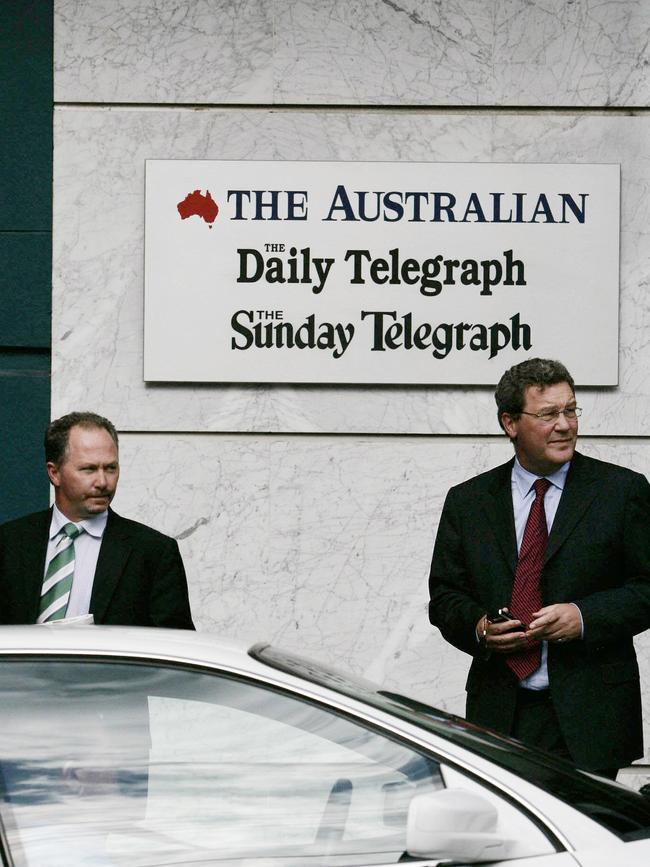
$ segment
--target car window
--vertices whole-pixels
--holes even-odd
[[[353,865],[395,863],[405,854],[407,808],[413,796],[444,788],[438,762],[406,745],[315,704],[243,679],[183,668],[111,662],[16,660],[1,663],[0,768],[5,791],[2,819],[17,867],[95,867],[187,864],[252,865]]]
[[[650,837],[650,799],[626,787],[576,769],[566,761],[547,752],[532,748],[408,697],[381,689],[375,684],[294,654],[285,652],[266,644],[257,644],[248,651],[252,657],[278,670],[285,671],[377,708],[384,712],[403,719],[484,758],[524,779],[581,812],[626,842]]]

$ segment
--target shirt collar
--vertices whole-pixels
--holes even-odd
[[[515,456],[515,461],[512,472],[512,479],[518,490],[522,498],[528,494],[534,485],[534,482],[540,478],[545,478],[561,491],[563,490],[571,461],[567,461],[551,474],[540,476],[532,473],[525,469]]]
[[[108,509],[104,512],[79,522],[73,522],[78,526],[82,527],[85,532],[94,537],[101,539],[107,524],[108,514]],[[64,525],[70,522],[68,518],[54,504],[50,528],[50,539],[54,539]]]

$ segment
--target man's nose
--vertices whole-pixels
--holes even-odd
[[[570,423],[566,416],[564,412],[560,412],[556,421],[555,428],[561,430],[566,430],[570,429]]]

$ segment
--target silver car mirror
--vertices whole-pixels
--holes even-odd
[[[448,859],[472,862],[494,861],[508,857],[512,842],[497,832],[498,812],[495,806],[479,795],[463,789],[444,789],[439,791],[415,796],[409,804],[407,828],[407,851],[410,856],[422,858]]]

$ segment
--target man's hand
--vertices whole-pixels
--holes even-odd
[[[578,607],[571,603],[559,603],[544,607],[533,614],[528,634],[531,639],[544,640],[552,642],[562,642],[580,638],[582,634],[582,620]]]
[[[485,614],[478,622],[476,628],[477,636],[481,639],[488,650],[499,653],[512,653],[526,649],[528,642],[521,621],[514,619],[501,622],[490,623]]]

